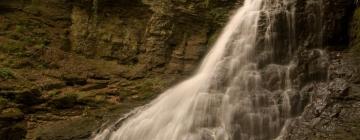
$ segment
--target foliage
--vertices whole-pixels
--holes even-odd
[[[0,68],[0,77],[4,79],[10,79],[14,78],[14,74],[12,73],[11,69],[7,68]]]

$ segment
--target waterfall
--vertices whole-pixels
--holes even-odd
[[[294,17],[294,0],[245,0],[243,5],[231,19],[210,51],[205,58],[198,71],[193,77],[169,89],[142,110],[124,120],[119,128],[110,127],[96,136],[93,140],[101,140],[105,139],[114,140],[269,140],[277,137],[291,115],[291,104],[288,96],[296,92],[291,83],[291,72],[295,65],[291,58],[295,48]]]

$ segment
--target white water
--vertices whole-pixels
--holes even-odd
[[[211,50],[205,58],[198,72],[191,78],[166,91],[145,109],[136,113],[124,121],[120,128],[113,131],[111,127],[96,136],[94,140],[108,139],[113,140],[266,140],[276,138],[279,134],[289,116],[290,108],[289,94],[293,93],[289,73],[293,66],[290,60],[285,60],[291,52],[293,43],[293,10],[291,0],[245,0],[244,4],[232,18]],[[287,52],[279,60],[279,52]],[[277,39],[282,33],[288,38]],[[282,21],[281,26],[276,26],[277,21]],[[276,47],[285,47],[280,49]]]

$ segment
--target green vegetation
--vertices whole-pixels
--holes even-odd
[[[23,118],[24,114],[20,109],[16,108],[10,108],[2,110],[1,115],[0,113],[0,118],[8,118],[15,119],[19,119]]]
[[[206,8],[208,8],[210,4],[210,0],[205,0],[205,4]]]
[[[48,97],[52,98],[50,97],[54,97],[60,93],[56,91],[52,91],[47,94],[48,96]]]
[[[8,100],[2,97],[0,97],[0,110],[3,110],[1,109],[6,108],[4,107],[8,104]]]
[[[215,44],[217,39],[219,36],[221,32],[220,31],[216,31],[213,33],[212,34],[209,39],[208,42],[208,46],[211,46]]]
[[[98,20],[98,7],[99,3],[98,0],[93,0],[93,5],[92,9],[93,11],[93,15],[94,23],[96,24]]]
[[[10,79],[15,78],[13,72],[12,73],[11,69],[7,68],[0,68],[0,78],[6,79]]]
[[[154,77],[156,78],[149,78],[144,80],[144,81],[137,84],[136,87],[138,94],[138,95],[137,99],[142,100],[150,99],[154,97],[160,92],[165,89],[164,88],[164,87],[166,84],[163,79],[158,78]]]
[[[225,23],[228,17],[227,17],[229,9],[224,8],[220,7],[221,8],[216,8],[212,9],[209,13],[209,18],[212,19],[214,19],[212,20],[220,23]]]
[[[0,45],[0,51],[8,53],[17,53],[23,51],[25,49],[25,45],[23,43],[15,41],[11,41],[1,44]]]
[[[352,41],[351,46],[352,44],[350,52],[353,53],[354,56],[359,56],[360,52],[360,9],[357,9],[354,14],[352,26],[351,31],[351,35]]]
[[[106,97],[103,95],[97,95],[96,93],[90,92],[81,92],[77,94],[79,95],[78,98],[78,102],[81,104],[87,105],[93,107],[97,106],[102,103],[105,103],[106,101]]]
[[[26,31],[26,30],[25,26],[21,25],[16,25],[15,30],[15,32],[20,33],[22,33]]]

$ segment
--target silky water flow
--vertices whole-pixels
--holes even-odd
[[[110,127],[102,131],[92,139],[96,140],[267,140],[276,139],[280,134],[290,116],[291,110],[289,96],[295,92],[290,79],[290,73],[295,68],[291,57],[294,51],[295,41],[294,24],[295,0],[245,0],[242,6],[235,13],[212,48],[203,61],[199,69],[195,75],[179,84],[167,90],[151,103],[142,109],[134,113],[123,121],[119,127]]]

